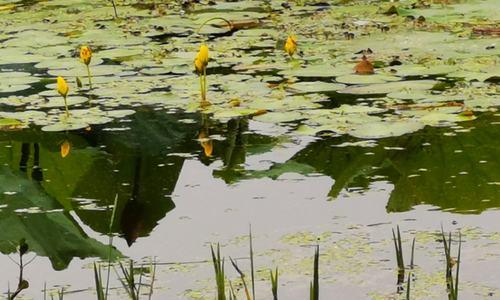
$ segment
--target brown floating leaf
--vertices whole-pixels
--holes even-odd
[[[480,35],[487,35],[500,36],[500,28],[477,28],[477,27],[472,29],[473,34]]]
[[[355,70],[356,74],[364,75],[368,74],[372,74],[374,73],[374,69],[373,64],[369,61],[365,55],[363,55],[362,60],[355,66]]]

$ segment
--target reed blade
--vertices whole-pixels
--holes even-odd
[[[250,223],[249,227],[249,231],[250,251],[250,255],[251,273],[252,293],[253,299],[256,300],[255,291],[255,281],[254,262],[253,242],[252,230],[251,225]]]

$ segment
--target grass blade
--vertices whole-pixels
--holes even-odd
[[[94,278],[96,286],[97,299],[100,300],[105,300],[104,295],[104,293],[102,285],[102,281],[100,273],[100,267],[97,266],[95,262],[94,264]]]
[[[272,287],[273,300],[278,300],[278,288],[279,276],[278,267],[276,267],[274,275],[272,270],[270,270],[270,274]]]
[[[245,293],[247,300],[251,300],[250,294],[245,280],[245,276],[244,274],[239,268],[234,260],[230,257],[230,260],[233,266],[237,272],[239,274],[243,284]]]
[[[407,282],[406,299],[406,300],[410,300],[410,296],[411,292],[410,293],[411,285],[411,272],[409,272],[408,275]]]
[[[315,253],[314,258],[314,266],[313,281],[311,282],[310,291],[310,299],[313,300],[319,300],[319,245],[316,245]]]
[[[254,260],[253,243],[253,239],[251,227],[251,223],[249,226],[249,235],[250,251],[250,255],[251,273],[252,293],[252,295],[254,300],[256,299],[255,292],[255,283],[254,264]]]

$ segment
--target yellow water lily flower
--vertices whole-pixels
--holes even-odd
[[[89,65],[91,61],[92,55],[92,50],[87,46],[82,46],[80,49],[80,58],[81,60],[86,66],[88,77],[89,82],[89,86],[92,90],[92,78]]]
[[[57,90],[60,95],[64,98],[64,103],[66,112],[66,116],[69,117],[69,112],[67,102],[67,97],[69,90],[68,84],[67,83],[63,77],[59,76],[57,78]]]
[[[89,65],[91,61],[92,55],[92,50],[87,46],[82,46],[80,50],[80,57],[83,63],[87,65]]]
[[[205,67],[208,65],[209,57],[209,50],[207,45],[203,44],[200,47],[198,54],[198,58],[203,66]]]
[[[200,76],[200,90],[201,94],[202,102],[205,102],[206,100],[207,85],[206,84],[206,69],[208,64],[209,58],[209,50],[207,45],[203,44],[202,44],[194,60],[194,66],[196,71]]]
[[[60,153],[62,158],[65,158],[70,153],[71,147],[71,145],[67,140],[63,142],[60,147]]]
[[[59,94],[65,98],[66,98],[69,91],[69,88],[67,83],[63,77],[59,76],[58,78],[57,76],[57,90]]]
[[[199,55],[197,54],[194,61],[195,70],[196,70],[198,74],[202,74],[204,69],[204,67],[201,61],[198,57]]]
[[[296,52],[297,48],[297,41],[295,36],[291,35],[287,38],[284,48],[284,50],[292,57],[295,52]]]

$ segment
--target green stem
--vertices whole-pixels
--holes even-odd
[[[207,89],[206,72],[206,67],[204,67],[203,70],[203,87],[204,91],[203,95],[203,99],[206,100]]]
[[[227,23],[230,29],[230,31],[233,27],[233,23],[224,18],[220,17],[213,17],[215,18],[211,18],[202,23],[196,32],[198,34],[202,27],[208,23],[209,22],[215,20],[221,20]]]
[[[64,100],[66,115],[68,119],[70,116],[67,103],[67,96],[64,96]]]
[[[203,76],[202,74],[201,74],[199,75],[200,83],[200,92],[202,101],[204,101],[205,100],[204,93]]]
[[[114,10],[115,18],[118,18],[117,10],[116,5],[114,0],[111,0],[112,4]]]
[[[89,65],[88,64],[86,65],[87,69],[88,77],[90,89],[92,89],[92,87],[91,74]]]

